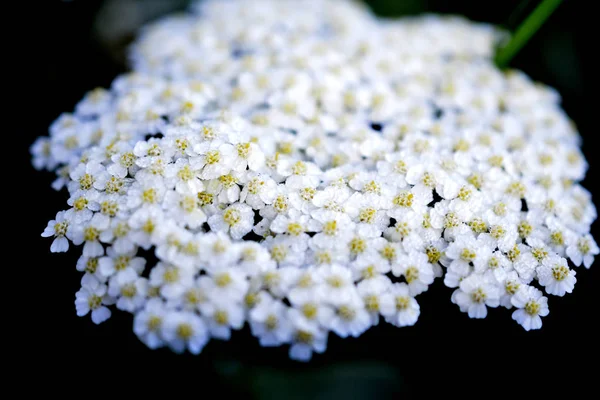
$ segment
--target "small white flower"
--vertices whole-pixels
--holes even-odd
[[[110,159],[114,162],[107,169],[108,173],[119,178],[125,178],[129,174],[134,175],[138,168],[136,161],[137,157],[133,151],[127,151],[115,154]],[[139,142],[141,146],[145,142],[140,142]]]
[[[69,227],[72,231],[71,235],[73,243],[76,245],[80,245],[84,242],[83,255],[87,257],[96,257],[104,255],[104,249],[99,240],[102,233],[109,228],[110,222],[110,218],[98,213],[97,212],[90,221],[82,225],[72,226]]]
[[[250,206],[240,203],[235,203],[219,213],[212,216],[208,219],[208,223],[212,230],[216,232],[229,232],[229,233],[233,239],[240,239],[245,235],[251,231],[254,225],[254,212]]]
[[[464,185],[460,187],[455,198],[449,203],[449,209],[455,213],[459,219],[468,220],[481,209],[483,201],[481,192],[471,185]]]
[[[434,274],[432,266],[428,261],[428,255],[414,251],[406,255],[401,255],[398,259],[396,263],[392,264],[392,272],[396,277],[403,276],[407,283],[412,296],[415,296],[425,291],[434,279]]]
[[[146,300],[148,282],[146,278],[139,277],[133,270],[129,270],[129,271],[118,276],[111,278],[109,282],[108,293],[111,296],[117,299],[116,306],[118,309],[127,311],[132,313],[143,306],[145,304]]]
[[[382,301],[385,295],[390,289],[392,285],[390,279],[382,275],[380,275],[374,278],[361,281],[357,286],[358,293],[362,299],[366,310],[369,314],[371,318],[371,325],[377,325],[379,321],[379,314],[381,313]]]
[[[410,164],[414,162],[411,156],[404,156],[399,153],[394,153],[385,155],[385,161],[377,161],[377,169],[381,176],[385,178],[393,185],[398,188],[404,188],[407,184],[405,178]]]
[[[234,264],[238,260],[240,256],[239,252],[237,252],[228,235],[223,233],[209,233],[197,236],[198,242],[198,249],[202,249],[199,255],[199,259],[204,265],[205,269],[209,272],[213,270]]]
[[[174,188],[179,192],[185,192],[187,191],[196,194],[204,189],[204,184],[199,178],[199,172],[191,167],[189,161],[184,158],[179,158],[174,164],[170,164],[165,167],[165,184],[170,188]]]
[[[323,298],[329,303],[333,305],[338,305],[342,303],[350,301],[354,294],[355,287],[353,283],[351,271],[347,268],[340,265],[334,265],[324,266],[318,270],[319,279],[323,280],[323,284],[321,288]]]
[[[499,248],[502,252],[507,252],[515,246],[519,237],[519,235],[515,225],[510,223],[504,222],[499,222],[499,223],[489,226],[489,234],[485,233],[484,235],[488,235],[490,240],[489,245],[495,248],[495,247]]]
[[[290,341],[292,337],[292,328],[287,315],[287,307],[280,301],[268,298],[260,302],[256,307],[252,309],[249,315],[249,319],[250,325],[253,335],[257,336],[261,345],[266,347],[277,346]]]
[[[237,172],[243,172],[247,169],[253,171],[257,171],[261,169],[265,162],[265,155],[257,144],[249,142],[241,142],[239,143],[234,143],[235,147],[235,151],[231,159],[231,165],[233,170]]]
[[[340,337],[346,337],[350,336],[357,337],[372,325],[371,317],[366,310],[362,299],[355,293],[346,300],[347,301],[338,302],[335,312],[328,324],[329,328]]]
[[[168,346],[174,351],[181,354],[186,348],[193,354],[199,354],[208,341],[209,338],[206,326],[203,320],[196,314],[189,312],[168,311],[164,317],[158,316],[161,320],[160,324],[161,334]]]
[[[322,289],[322,285],[315,285],[305,288],[300,288],[302,282],[293,289],[293,296],[290,295],[290,301],[293,307],[288,310],[288,316],[292,322],[298,319],[302,319],[320,325],[318,326],[328,327],[334,315],[334,310],[332,306],[326,302],[326,296]]]
[[[167,149],[162,146],[162,141],[151,137],[148,141],[140,141],[136,143],[131,155],[129,157],[133,156],[136,165],[143,168],[147,168],[163,158],[168,158]],[[121,167],[128,167],[129,165],[121,162]],[[122,159],[118,158],[118,159],[112,161],[121,161]]]
[[[212,301],[201,306],[201,310],[206,319],[210,333],[213,337],[224,340],[229,340],[231,335],[231,329],[240,330],[244,323],[244,310],[240,305],[233,302],[225,296],[215,296]]]
[[[312,239],[319,242],[325,247],[336,247],[346,243],[350,240],[355,224],[347,214],[327,210],[323,210],[323,212],[318,212],[316,211],[311,214],[315,221],[314,230],[320,232]]]
[[[77,224],[83,223],[89,221],[93,216],[93,211],[101,211],[98,202],[99,194],[100,193],[93,189],[87,191],[77,190],[66,203],[73,208],[66,211],[66,216],[72,223]]]
[[[68,186],[71,193],[75,192],[77,190],[86,191],[96,189],[103,189],[99,185],[98,179],[105,170],[105,169],[100,163],[87,163],[89,164],[80,163],[70,174],[71,181]]]
[[[148,301],[143,309],[137,312],[134,319],[133,329],[135,333],[150,349],[155,349],[165,345],[161,335],[161,330],[164,319],[167,314],[167,310],[162,300],[154,298]]]
[[[53,159],[52,154],[51,142],[48,137],[41,137],[36,139],[35,143],[31,146],[30,151],[33,157],[32,163],[35,169],[40,170],[45,169],[52,170],[56,165],[56,161]]]
[[[137,249],[134,237],[134,233],[130,226],[130,221],[128,220],[117,218],[112,218],[109,229],[103,231],[100,235],[100,240],[104,243],[110,243],[115,252],[119,254],[124,254],[133,252]]]
[[[200,278],[200,281],[208,280],[206,286],[212,295],[235,302],[241,302],[248,291],[249,285],[246,279],[246,274],[240,268],[234,267],[229,267],[221,266],[211,270],[210,274],[210,278],[206,276]]]
[[[200,179],[215,179],[230,172],[232,168],[233,156],[236,151],[233,145],[218,141],[208,141],[197,144],[194,148],[194,151],[200,155],[190,160],[190,165],[195,169],[200,170]]]
[[[312,357],[313,352],[322,353],[324,352],[327,344],[327,332],[315,324],[312,324],[302,319],[295,319],[293,325],[292,344],[289,350],[289,354],[290,358],[301,361],[309,361]]]
[[[386,294],[382,295],[381,304],[381,313],[385,318],[387,322],[400,327],[414,325],[416,322],[420,314],[420,307],[412,295],[410,295],[410,289],[406,283],[395,283]]]
[[[495,282],[485,275],[473,274],[464,279],[460,283],[459,288],[452,294],[452,301],[458,305],[462,312],[468,312],[469,318],[484,318],[488,315],[486,306],[491,307],[496,307],[499,305],[500,291]]]
[[[549,312],[547,304],[547,298],[543,296],[541,291],[533,287],[523,285],[515,294],[511,300],[512,305],[517,308],[512,315],[513,319],[523,326],[526,331],[540,329],[542,325],[541,317],[547,316]]]
[[[182,225],[187,225],[192,229],[196,229],[202,224],[207,221],[207,216],[198,205],[198,199],[196,194],[187,190],[182,192],[168,191],[165,197],[163,207],[167,210],[168,216]]]
[[[261,245],[255,242],[245,242],[239,245],[239,250],[240,258],[238,262],[238,267],[248,276],[252,277],[257,276],[264,272],[275,269],[275,261],[271,259],[269,252]]]
[[[56,215],[56,219],[50,221],[41,236],[44,237],[54,237],[51,247],[51,252],[55,253],[60,252],[64,252],[68,251],[69,247],[69,242],[67,236],[69,233],[69,222],[66,218],[65,211],[61,211]]]
[[[449,178],[447,174],[441,169],[439,167],[429,166],[422,164],[418,164],[408,169],[406,176],[406,182],[410,184],[431,192],[434,190],[444,199],[451,199],[457,196],[460,189],[460,187],[456,182]]]
[[[417,185],[409,189],[400,189],[391,200],[392,205],[388,213],[389,216],[396,219],[400,219],[407,213],[413,212],[422,215],[426,210],[428,205],[433,199],[431,190],[426,187],[421,185]]]
[[[263,174],[250,173],[246,176],[248,180],[245,184],[240,194],[240,201],[246,203],[254,209],[262,209],[265,205],[272,204],[275,199],[277,193],[276,190],[277,183],[268,176]]]
[[[145,179],[136,181],[129,190],[127,196],[127,206],[132,209],[157,205],[161,204],[166,191],[163,180],[155,177]]]
[[[299,236],[309,231],[313,232],[318,229],[318,224],[308,215],[304,214],[297,210],[291,210],[287,216],[280,214],[274,219],[270,226],[270,231],[277,233],[286,233],[291,236]]]
[[[112,247],[107,249],[107,256],[100,257],[97,262],[100,275],[105,279],[117,275],[127,274],[131,271],[137,276],[143,272],[146,262],[145,258],[135,257],[136,252],[132,252],[124,254],[117,253]]]
[[[388,262],[380,262],[380,256],[375,256],[370,251],[357,257],[350,265],[355,281],[375,279],[390,272],[391,268]]]
[[[345,207],[346,211],[356,224],[356,231],[360,236],[367,237],[380,237],[384,229],[388,227],[390,219],[385,210],[380,208],[376,201],[360,193],[356,193],[346,202]]]
[[[92,320],[95,324],[99,324],[110,318],[111,312],[105,305],[115,304],[113,299],[107,295],[107,286],[88,274],[88,278],[83,280],[81,289],[76,294],[75,304],[78,316],[85,316],[91,311]]]
[[[580,238],[575,242],[571,244],[567,247],[566,254],[576,266],[580,266],[582,263],[587,269],[592,265],[595,256],[599,254],[600,251],[595,241],[589,234]]]
[[[160,287],[160,294],[167,299],[172,299],[178,297],[183,294],[186,289],[194,283],[190,280],[194,273],[190,270],[162,263],[158,263],[151,271],[150,276],[150,285],[157,287]]]
[[[444,254],[452,261],[448,267],[448,269],[461,275],[465,276],[471,268],[471,264],[478,270],[487,268],[487,262],[492,251],[488,238],[484,237],[480,239],[476,239],[472,236],[462,236],[448,246]]]
[[[78,260],[76,266],[77,270],[85,273],[84,276],[91,275],[102,283],[106,282],[107,279],[101,274],[99,266],[99,257],[89,257],[81,256]]]
[[[540,285],[544,286],[547,293],[559,296],[564,296],[565,293],[571,293],[576,282],[575,272],[568,267],[567,260],[561,257],[554,256],[544,259],[541,266],[538,267],[537,274]]]
[[[507,257],[513,262],[513,267],[523,281],[528,284],[534,279],[539,262],[534,256],[531,248],[525,245],[521,244],[515,246],[506,253]]]

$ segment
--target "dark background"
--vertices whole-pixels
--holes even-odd
[[[510,318],[511,310],[493,309],[486,320],[471,320],[449,301],[451,291],[438,279],[430,291],[418,297],[422,314],[415,327],[398,329],[384,323],[355,339],[340,339],[331,333],[327,351],[307,364],[288,361],[287,346],[276,349],[261,348],[247,330],[235,333],[229,342],[212,341],[199,356],[176,356],[168,350],[149,351],[132,333],[130,315],[117,310],[110,320],[98,326],[75,315],[74,296],[79,287],[80,274],[75,270],[76,254],[49,254],[50,241],[39,236],[48,220],[66,206],[66,196],[50,189],[52,174],[34,172],[32,167],[24,165],[24,190],[33,203],[25,202],[26,231],[19,237],[27,246],[27,265],[19,265],[27,274],[27,283],[34,279],[35,293],[24,294],[37,304],[22,311],[32,325],[26,332],[33,337],[22,348],[29,376],[52,379],[46,388],[70,392],[70,381],[89,385],[93,391],[118,381],[135,388],[199,389],[194,396],[202,396],[213,389],[221,396],[238,395],[251,399],[302,398],[397,398],[401,396],[431,395],[441,389],[451,396],[476,395],[480,397],[502,392],[515,395],[551,388],[552,393],[563,390],[586,390],[593,382],[592,374],[597,370],[598,332],[598,267],[578,269],[575,293],[562,298],[550,297],[550,313],[540,331],[526,332]],[[63,111],[71,111],[86,91],[98,86],[107,87],[116,75],[126,70],[125,50],[141,24],[170,11],[183,9],[187,1],[147,0],[49,0],[35,4],[35,12],[26,12],[28,29],[38,39],[34,47],[36,103],[44,106],[26,120],[27,129],[17,131],[18,155],[25,164],[29,163],[28,147],[38,136],[47,134],[48,125]],[[597,195],[600,164],[595,160],[591,137],[597,134],[597,97],[590,87],[597,68],[593,58],[598,45],[589,43],[598,38],[593,25],[583,19],[592,12],[589,1],[566,0],[510,65],[558,89],[563,96],[563,106],[578,126],[585,142],[583,149],[591,167],[584,185]],[[374,10],[386,16],[427,12],[461,14],[475,20],[501,24],[513,29],[534,8],[538,1],[467,1],[371,0]],[[190,377],[175,377],[181,371]],[[141,371],[145,377],[133,379]]]

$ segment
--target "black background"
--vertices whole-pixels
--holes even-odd
[[[569,389],[586,390],[593,381],[592,373],[597,370],[598,312],[598,267],[576,269],[578,281],[574,293],[562,298],[550,297],[550,313],[540,331],[526,332],[510,318],[510,310],[492,310],[486,320],[471,320],[449,301],[451,291],[438,280],[428,292],[420,296],[421,316],[415,327],[400,329],[383,324],[356,339],[340,339],[331,333],[327,351],[307,364],[288,361],[287,348],[262,349],[248,331],[236,332],[230,342],[212,341],[199,356],[176,356],[168,350],[149,351],[132,333],[130,315],[117,311],[108,322],[95,326],[90,319],[75,316],[74,295],[79,287],[80,274],[75,270],[76,254],[49,254],[50,241],[39,236],[49,219],[66,206],[66,195],[50,189],[51,174],[35,172],[29,165],[28,147],[38,136],[47,134],[47,127],[62,111],[70,111],[86,91],[98,86],[108,86],[114,77],[125,70],[124,47],[133,36],[126,34],[110,41],[100,36],[96,19],[107,3],[99,0],[46,1],[35,4],[36,12],[27,14],[28,29],[38,38],[34,47],[37,72],[33,80],[36,87],[36,103],[43,105],[15,135],[21,143],[17,150],[24,176],[26,198],[36,200],[25,204],[26,229],[18,239],[27,245],[27,264],[17,266],[26,272],[25,283],[34,280],[35,293],[20,288],[37,305],[20,311],[33,326],[26,331],[34,337],[21,347],[29,376],[52,379],[50,388],[70,392],[72,382],[87,384],[94,390],[120,380],[136,388],[199,389],[197,397],[214,388],[220,396],[235,394],[250,398],[394,398],[406,395],[430,395],[441,389],[451,396],[475,395],[486,396],[499,392],[516,395],[550,388],[551,392]],[[510,65],[523,70],[534,78],[557,88],[563,96],[563,106],[578,125],[584,140],[583,149],[591,167],[584,185],[597,195],[600,164],[596,161],[591,137],[597,134],[597,97],[590,87],[597,68],[592,57],[598,46],[589,42],[598,36],[584,17],[591,12],[590,2],[567,0]],[[507,0],[481,1],[371,1],[383,15],[427,11],[461,14],[476,20],[515,26],[519,17],[509,18],[520,2]],[[521,16],[538,2],[529,1]],[[175,376],[184,372],[188,378]],[[144,377],[133,378],[141,371]]]

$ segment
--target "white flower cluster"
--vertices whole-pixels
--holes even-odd
[[[578,184],[587,170],[575,128],[560,107],[558,94],[516,71],[501,72],[490,59],[498,33],[490,27],[458,19],[430,16],[394,21],[378,20],[356,3],[332,0],[205,1],[194,13],[165,19],[147,28],[131,53],[135,72],[117,78],[109,90],[97,89],[87,94],[72,114],[64,114],[50,127],[50,138],[40,138],[32,148],[34,167],[59,172],[53,187],[69,189],[68,210],[59,212],[42,236],[54,237],[52,252],[66,252],[71,242],[84,247],[76,269],[85,273],[75,302],[78,316],[90,314],[96,324],[111,317],[110,305],[134,314],[134,331],[151,349],[166,345],[177,351],[199,352],[210,338],[226,339],[247,322],[264,347],[290,343],[290,357],[305,360],[325,349],[329,331],[342,337],[359,335],[382,319],[397,326],[414,325],[420,313],[416,298],[438,277],[454,291],[451,300],[472,318],[486,318],[488,307],[514,308],[512,317],[527,330],[540,328],[548,310],[546,294],[561,296],[572,291],[576,280],[572,265],[589,267],[600,250],[588,232],[597,214],[588,192]]]

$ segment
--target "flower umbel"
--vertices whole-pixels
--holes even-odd
[[[83,245],[77,269],[85,274],[75,300],[77,314],[101,323],[111,316],[111,307],[134,314],[134,332],[149,348],[167,347],[177,352],[199,353],[211,338],[226,340],[246,323],[263,346],[290,345],[290,357],[304,361],[325,350],[330,331],[342,337],[358,336],[381,321],[402,327],[416,324],[421,311],[417,300],[438,277],[455,290],[450,300],[471,318],[487,318],[490,307],[514,308],[512,317],[527,330],[539,329],[548,311],[548,295],[561,296],[574,291],[576,266],[590,267],[600,251],[589,231],[597,213],[589,193],[580,185],[587,169],[576,130],[560,108],[558,94],[518,71],[504,73],[496,68],[491,58],[499,35],[493,27],[456,18],[424,17],[381,22],[356,2],[340,0],[209,0],[196,4],[189,13],[150,24],[131,49],[133,72],[117,77],[109,89],[89,92],[72,113],[65,113],[50,126],[50,136],[39,139],[31,148],[34,168],[57,172],[55,187],[69,190],[68,209],[57,214],[41,235],[53,238],[52,253]]]

